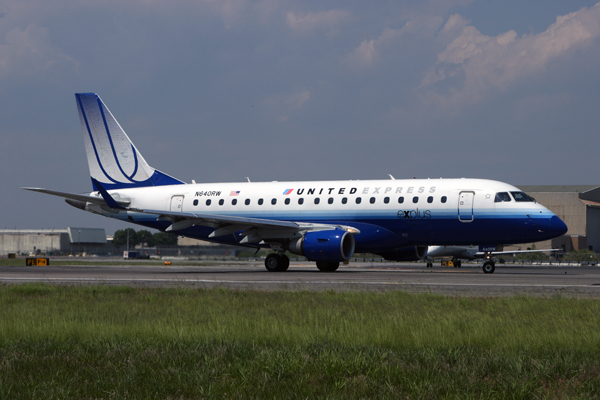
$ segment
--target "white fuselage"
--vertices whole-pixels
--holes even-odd
[[[357,228],[361,233],[356,235],[357,251],[376,252],[403,246],[427,245],[503,244],[537,241],[556,236],[556,231],[564,229],[564,223],[550,211],[537,202],[519,202],[515,201],[495,202],[497,192],[519,192],[519,188],[497,181],[474,179],[413,179],[407,180],[332,181],[252,183],[248,182],[176,185],[110,190],[109,193],[117,199],[130,201],[130,208],[231,216],[327,224],[340,224]],[[157,220],[156,216],[129,211],[116,213],[88,204],[89,211],[164,230],[166,222]],[[209,239],[208,235],[215,229],[208,227],[191,227],[180,234],[197,238],[232,243],[232,238]]]

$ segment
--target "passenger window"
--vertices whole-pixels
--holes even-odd
[[[375,203],[376,199],[375,197],[371,197],[370,199],[370,203],[373,204]]]
[[[289,205],[290,203],[290,198],[286,198],[284,202],[285,202],[286,205]]]
[[[298,204],[301,205],[304,203],[304,199],[303,198],[299,198],[298,200]]]
[[[224,203],[224,199],[220,199],[219,201],[219,205],[222,206]]]
[[[431,196],[430,195],[427,199],[428,204],[429,203],[432,203],[433,201],[433,197]]]
[[[258,201],[258,205],[263,205],[263,201],[264,202],[262,198],[261,197]]]
[[[344,198],[343,197],[341,201],[342,203],[343,204],[347,204],[347,198],[345,197]]]
[[[206,206],[210,206],[211,202],[210,198],[209,200],[208,198],[206,201]]]
[[[245,205],[249,205],[250,203],[250,199],[246,199],[245,201]]]
[[[398,198],[398,203],[402,204],[404,202],[404,198],[405,197],[401,196]]]
[[[319,204],[320,202],[320,197],[319,199],[318,197],[314,199],[314,204]]]
[[[446,203],[447,199],[447,196],[442,196],[441,199],[441,203]]]
[[[333,198],[329,198],[328,200],[328,204],[333,204],[334,200]]]
[[[361,197],[357,197],[355,201],[356,201],[356,204],[360,204],[361,202]]]
[[[275,199],[274,197],[271,201],[272,206],[273,205],[276,205],[277,201],[276,197]]]
[[[496,194],[494,202],[510,202],[511,200],[511,198],[508,192],[498,192]]]
[[[418,196],[414,196],[412,201],[414,202],[412,203],[418,203],[419,199],[419,198]]]
[[[232,205],[236,205],[237,203],[237,199],[232,199]]]
[[[193,205],[196,206],[197,206],[199,202],[198,201],[196,198],[193,202]]]
[[[387,204],[389,203],[390,199],[389,197],[385,197],[384,199],[384,203]]]

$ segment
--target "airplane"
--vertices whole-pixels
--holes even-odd
[[[567,226],[559,217],[514,186],[499,181],[480,179],[398,179],[374,180],[263,182],[187,183],[151,167],[146,161],[98,95],[94,93],[75,93],[76,101],[82,129],[93,191],[79,194],[29,187],[23,189],[61,197],[70,205],[85,211],[186,237],[259,249],[268,247],[274,251],[265,258],[265,268],[272,272],[284,272],[290,265],[285,252],[304,256],[324,272],[336,272],[341,262],[347,261],[356,253],[373,253],[392,261],[415,261],[425,258],[429,245],[514,244],[547,240],[567,233]]]
[[[551,252],[560,251],[560,249],[545,249],[519,250],[505,251],[497,250],[497,246],[429,246],[425,257],[423,259],[427,261],[427,268],[433,268],[433,262],[434,258],[452,257],[452,262],[454,266],[460,268],[462,259],[469,260],[483,259],[482,268],[489,271],[495,269],[495,261],[493,258],[494,255],[527,253],[538,252]]]

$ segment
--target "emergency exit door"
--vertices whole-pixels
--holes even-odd
[[[178,196],[173,196],[171,200],[170,211],[175,212],[181,212],[183,203],[184,196],[180,195],[176,195]]]

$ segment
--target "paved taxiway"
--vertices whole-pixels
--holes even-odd
[[[0,267],[0,282],[6,284],[29,282],[42,282],[62,284],[101,284],[147,286],[168,286],[223,287],[239,289],[272,290],[400,290],[412,292],[428,292],[445,294],[487,296],[531,294],[546,296],[562,295],[588,297],[600,297],[600,267],[574,267],[542,266],[515,267],[498,265],[495,274],[484,274],[476,264],[455,268],[434,267],[428,270],[424,264],[389,264],[356,263],[349,266],[343,266],[334,273],[319,272],[312,263],[292,262],[288,271],[284,273],[268,273],[260,262],[218,264],[206,266],[196,266],[192,264],[165,266],[147,266],[130,262],[115,266],[92,265],[80,266],[60,266],[60,260],[51,260],[51,265],[44,267]]]

